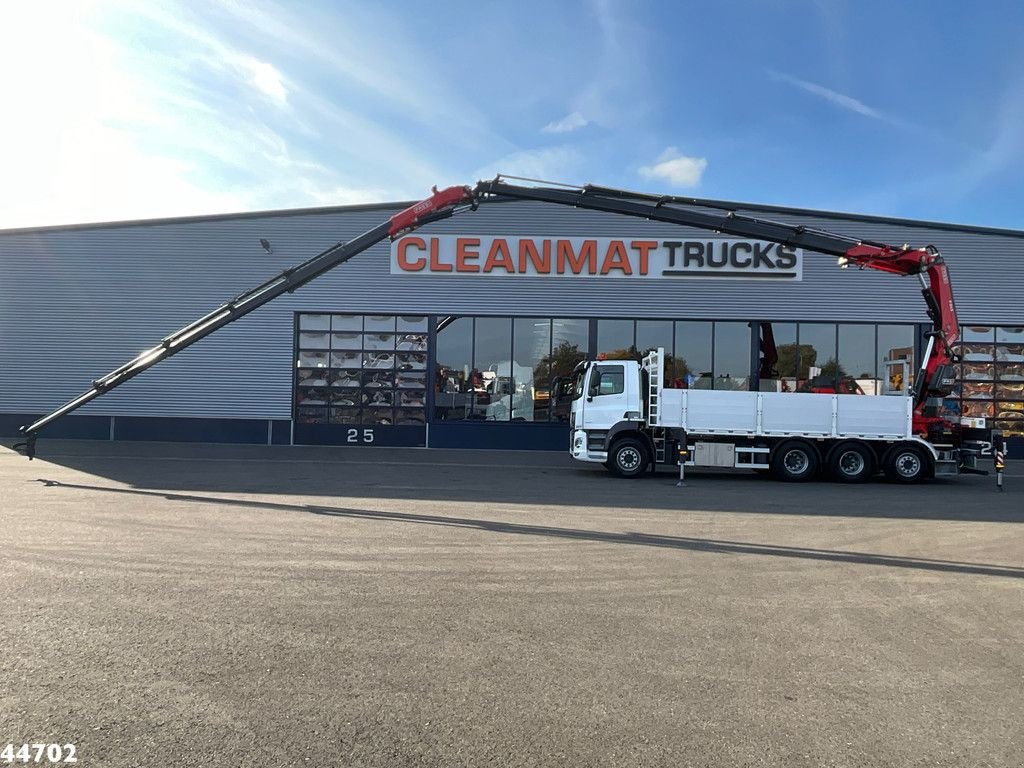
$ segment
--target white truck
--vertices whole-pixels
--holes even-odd
[[[763,392],[665,388],[665,352],[662,348],[647,354],[640,363],[633,360],[601,360],[581,363],[574,373],[571,413],[571,456],[579,461],[601,463],[618,476],[635,478],[658,465],[737,468],[768,471],[780,481],[807,481],[824,469],[831,478],[843,482],[864,482],[881,469],[892,480],[910,484],[931,476],[955,476],[960,471],[958,458],[915,435],[912,429],[913,399],[908,396]]]

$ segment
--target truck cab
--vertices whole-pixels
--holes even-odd
[[[645,411],[641,388],[642,371],[640,364],[632,360],[583,361],[574,369],[571,411],[571,454],[576,460],[607,463],[610,444],[620,433],[639,430],[644,426]]]

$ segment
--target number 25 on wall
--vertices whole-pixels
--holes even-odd
[[[364,443],[368,444],[374,442],[374,433],[372,429],[363,429],[361,435],[359,430],[351,427],[347,432],[347,443]]]

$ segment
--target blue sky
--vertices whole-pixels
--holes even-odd
[[[67,4],[61,11],[12,2],[0,12],[7,35],[0,52],[5,113],[0,132],[7,154],[0,203],[0,227],[183,215],[422,198],[433,184],[470,183],[497,173],[735,200],[1020,228],[1024,155],[1024,5],[1007,2],[841,2],[802,0],[695,2],[505,2],[271,3],[214,1],[188,4],[103,2]]]

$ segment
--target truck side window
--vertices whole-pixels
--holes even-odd
[[[601,366],[598,391],[597,395],[606,395],[619,394],[624,392],[624,366]]]

